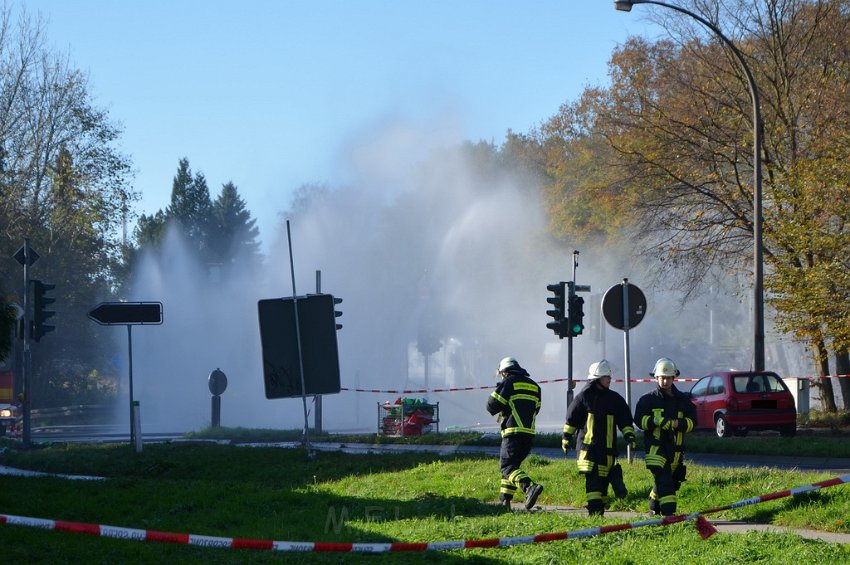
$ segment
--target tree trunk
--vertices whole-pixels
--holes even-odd
[[[818,380],[812,386],[820,387],[821,394],[822,408],[825,412],[837,412],[831,379],[827,378],[816,379]],[[829,363],[828,352],[822,339],[817,339],[814,344],[815,363],[818,369],[818,376],[825,377],[829,375]]]
[[[841,375],[850,375],[850,353],[846,350],[836,352],[836,374]],[[850,410],[850,376],[842,376],[837,379],[839,383],[842,397],[843,410]]]

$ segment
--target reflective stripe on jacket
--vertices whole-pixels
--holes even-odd
[[[659,386],[653,391],[643,395],[639,400],[635,412],[635,424],[644,431],[645,455],[644,459],[647,467],[662,468],[668,463],[674,470],[683,463],[684,444],[684,436],[695,428],[696,420],[696,408],[687,396],[674,386],[671,388],[673,395],[667,396]],[[675,419],[679,424],[674,428],[672,424]]]
[[[487,409],[491,415],[502,414],[501,431],[502,436],[518,433],[535,435],[535,420],[541,405],[541,393],[539,385],[529,377],[525,370],[521,372],[512,372],[500,382],[488,398]]]
[[[625,437],[634,436],[633,422],[631,412],[623,397],[616,392],[590,382],[578,394],[568,408],[564,432],[571,435],[580,430],[577,445],[578,454],[577,461],[579,472],[592,472],[594,464],[598,465],[600,476],[607,476],[608,471],[613,465],[618,455],[616,436],[617,427]]]

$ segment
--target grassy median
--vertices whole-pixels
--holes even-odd
[[[623,523],[622,517],[588,518],[584,512],[520,511],[505,513],[495,506],[499,481],[496,457],[473,455],[439,456],[431,453],[354,455],[321,451],[310,461],[305,450],[201,443],[148,444],[139,455],[128,444],[90,445],[59,444],[22,451],[7,449],[0,457],[0,464],[47,471],[108,477],[103,481],[73,481],[56,478],[1,477],[0,513],[159,531],[284,541],[374,542],[440,541],[520,536],[576,530],[598,525]],[[493,562],[516,563],[583,562],[625,563],[762,561],[771,563],[850,562],[850,546],[805,540],[791,533],[718,534],[703,541],[692,522],[663,527],[646,527],[592,538],[519,545],[514,547],[396,554],[348,554],[284,553],[191,547],[182,545],[118,540],[0,524],[0,535],[5,559],[33,563],[138,563],[347,562]],[[757,469],[721,469],[689,465],[689,479],[680,491],[680,512],[689,513],[830,478],[829,474]],[[709,519],[740,520],[838,532],[850,532],[850,485],[839,486],[710,515]],[[582,507],[584,484],[572,460],[542,458],[532,454],[523,468],[546,488],[538,504]],[[612,510],[643,512],[652,477],[641,464],[624,465],[629,497],[612,501]]]

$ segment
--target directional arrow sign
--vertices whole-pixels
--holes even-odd
[[[106,302],[100,304],[88,312],[88,317],[102,325],[139,324],[162,324],[162,304],[158,302]]]

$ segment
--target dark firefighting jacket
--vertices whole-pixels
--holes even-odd
[[[672,385],[672,396],[665,395],[661,388],[656,386],[655,390],[642,396],[639,400],[635,412],[635,424],[644,431],[645,453],[645,463],[647,467],[660,469],[669,464],[674,470],[683,463],[684,435],[692,431],[697,423],[696,409],[689,397]],[[672,426],[675,420],[676,426]]]
[[[627,442],[633,442],[635,438],[631,409],[620,394],[590,382],[580,392],[569,405],[563,432],[566,438],[580,432],[576,443],[578,452],[577,461],[579,472],[591,472],[595,463],[600,466],[601,475],[607,475],[607,471],[612,467],[618,455],[616,432],[618,427]]]
[[[535,435],[535,419],[540,409],[541,403],[541,394],[539,385],[532,379],[524,369],[513,370],[497,384],[497,387],[488,398],[487,405],[487,411],[492,415],[501,414],[503,418],[501,422],[501,433],[502,437],[520,433]]]

